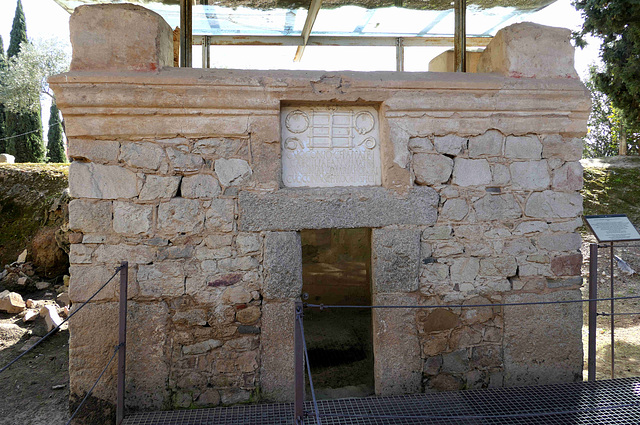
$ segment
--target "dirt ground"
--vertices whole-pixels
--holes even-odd
[[[624,315],[614,316],[615,356],[615,377],[625,377],[638,376],[640,372],[640,299],[615,301],[614,313],[627,313]],[[633,296],[640,296],[640,241],[635,243],[617,244],[614,253],[630,265],[636,273],[631,275],[622,272],[618,266],[614,263],[614,293],[616,297]],[[611,316],[598,316],[596,347],[597,352],[596,373],[597,379],[611,379]],[[599,252],[598,265],[598,298],[611,298],[610,267],[610,248],[600,248]],[[582,250],[583,256],[583,265],[582,272],[584,283],[582,290],[584,299],[588,299],[589,251],[589,242],[597,242],[591,234],[584,234]],[[588,326],[588,303],[583,306],[583,322],[584,370],[583,377],[587,380]],[[610,301],[598,303],[598,312],[605,313],[610,313]],[[626,248],[621,245],[636,245]]]
[[[65,425],[69,418],[68,405],[69,390],[68,363],[68,330],[64,329],[51,336],[15,363],[0,375],[0,424],[5,425],[27,424],[32,425]],[[22,353],[21,349],[26,345],[30,346],[34,341],[47,334],[43,319],[39,317],[35,322],[24,323],[20,315],[12,315],[0,312],[0,368]],[[52,292],[40,292],[29,295],[33,299],[53,300],[55,296]],[[11,325],[18,325],[19,330]]]

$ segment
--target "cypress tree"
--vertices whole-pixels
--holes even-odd
[[[4,105],[0,102],[0,153],[6,153],[6,144],[4,139],[6,136],[5,122],[5,118]],[[4,50],[2,37],[0,35],[0,72],[6,68],[6,62]]]
[[[19,53],[21,43],[28,41],[27,37],[26,22],[21,1],[22,0],[17,0],[17,4],[12,27],[10,34],[10,42],[7,54],[9,59],[13,57]]]
[[[39,101],[34,111],[10,112],[5,113],[6,122],[5,126],[7,137],[12,136],[21,136],[7,140],[6,147],[7,152],[15,156],[16,162],[44,162],[45,158],[45,150],[43,142],[42,125],[40,114],[40,105]],[[10,42],[7,55],[10,60],[20,52],[21,44],[28,41],[26,30],[26,23],[21,0],[17,0],[16,11],[14,17],[12,29],[10,33]]]
[[[48,144],[47,148],[48,152],[48,162],[53,163],[63,163],[67,162],[63,139],[63,132],[62,125],[60,121],[59,111],[56,104],[55,99],[51,105],[49,122],[48,137]]]

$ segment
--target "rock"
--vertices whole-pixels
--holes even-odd
[[[478,258],[472,257],[465,258],[458,258],[454,259],[450,268],[451,280],[455,283],[469,282],[473,282],[478,274],[480,265]]]
[[[18,257],[17,262],[20,263],[25,263],[28,253],[27,249],[25,249]]]
[[[197,234],[201,232],[204,224],[204,215],[200,208],[200,202],[196,200],[180,198],[174,198],[167,202],[161,203],[158,209],[158,230],[167,234],[185,233],[192,234]]]
[[[181,176],[172,176],[166,177],[154,175],[148,175],[140,193],[139,200],[146,200],[169,199],[176,195],[181,180]]]
[[[522,215],[521,207],[520,206],[512,194],[502,194],[498,195],[488,194],[473,204],[478,219],[483,220],[504,220],[518,218]]]
[[[462,186],[486,185],[490,184],[492,180],[492,176],[488,161],[485,159],[474,159],[456,158],[453,173],[453,183]]]
[[[265,275],[263,287],[263,296],[267,299],[291,299],[299,296],[302,289],[302,254],[300,236],[299,232],[267,232],[265,236],[264,261],[264,271]]]
[[[18,277],[17,283],[19,286],[23,286],[23,287],[27,285],[29,279],[27,278],[29,277],[20,277],[19,279]]]
[[[90,140],[74,138],[73,143],[68,144],[68,154],[69,158],[103,163],[108,162],[117,162],[120,149],[120,145],[119,141]]]
[[[33,310],[31,309],[26,311],[24,316],[23,317],[23,322],[31,322],[35,320],[39,315],[39,313],[37,310]]]
[[[416,183],[420,185],[433,185],[447,182],[451,175],[453,168],[453,160],[446,156],[438,154],[417,153],[413,157],[413,167]]]
[[[261,247],[261,240],[259,234],[246,233],[242,233],[237,235],[236,240],[236,248],[239,255],[244,255],[258,252]]]
[[[40,316],[42,316],[45,320],[47,328],[47,333],[53,329],[62,324],[62,319],[59,315],[56,307],[51,305],[46,305],[41,308],[40,312]]]
[[[571,218],[579,216],[583,212],[582,201],[582,196],[578,193],[564,193],[547,190],[543,192],[533,192],[527,201],[525,208],[525,214],[530,217],[547,219],[552,218]]]
[[[182,347],[182,353],[186,355],[202,354],[207,352],[215,348],[221,347],[223,344],[223,342],[215,339],[211,339],[206,341],[205,341],[191,345]]]
[[[504,136],[498,130],[489,130],[483,134],[469,139],[469,158],[475,158],[483,156],[498,156],[502,154],[502,149],[504,141]]]
[[[261,316],[261,309],[257,306],[250,306],[246,308],[236,312],[236,320],[241,323],[245,325],[249,325],[253,324],[259,320]]]
[[[94,201],[82,199],[73,199],[69,205],[69,229],[85,233],[106,233],[111,231],[112,209],[112,202],[106,201]]]
[[[21,353],[22,352],[26,351],[32,347],[39,341],[40,341],[41,337],[37,336],[32,336],[20,349]]]
[[[216,406],[220,404],[220,395],[218,390],[212,389],[208,389],[198,396],[196,403],[200,406]]]
[[[0,323],[0,349],[5,348],[8,346],[12,345],[21,339],[28,330],[24,329],[17,325],[12,323]]]
[[[203,158],[199,155],[190,154],[182,150],[181,148],[188,149],[185,145],[185,147],[180,146],[177,148],[168,148],[167,151],[171,165],[175,171],[192,172],[200,170],[204,163]]]
[[[153,143],[122,143],[120,153],[119,160],[133,167],[157,170],[160,166],[165,156],[164,150],[159,146]]]
[[[111,199],[128,198],[132,198],[138,196],[140,189],[138,179],[135,173],[120,166],[104,165],[92,163],[76,162],[71,163],[69,167],[69,181],[70,193],[72,197],[77,198]]]
[[[514,189],[539,190],[543,190],[548,188],[550,183],[550,177],[548,169],[548,165],[546,160],[539,161],[535,161],[515,162],[510,165],[510,170],[512,178],[512,182]]]
[[[44,281],[40,281],[35,284],[37,289],[40,290],[46,289],[50,287],[52,285],[48,282]]]
[[[451,220],[456,221],[460,221],[464,219],[468,213],[469,207],[465,199],[450,199],[445,202],[442,209],[441,214],[442,218]]]
[[[154,207],[150,205],[142,205],[126,202],[115,201],[113,205],[114,212],[113,219],[113,228],[115,232],[122,234],[131,235],[146,234],[151,230],[152,222],[152,215]]]
[[[234,214],[235,202],[231,199],[215,199],[211,201],[211,206],[206,210],[205,227],[207,230],[211,230],[223,232],[229,232],[233,230]]]
[[[214,168],[220,182],[223,186],[236,185],[240,185],[251,176],[252,171],[247,161],[240,159],[226,159],[222,158],[215,161]]]
[[[25,309],[26,305],[21,295],[17,293],[6,290],[0,293],[0,311],[4,311],[11,314],[22,312]]]
[[[530,159],[537,160],[541,159],[542,153],[542,144],[537,136],[531,135],[527,136],[507,136],[505,146],[505,155],[507,158],[518,159]]]
[[[583,186],[583,168],[579,161],[569,162],[565,164],[558,169],[554,171],[553,181],[552,185],[553,189],[561,191],[566,191],[568,192],[581,190]]]
[[[194,198],[209,199],[217,197],[220,194],[221,190],[220,186],[214,176],[206,174],[197,174],[195,175],[183,177],[182,182],[180,187],[181,191],[181,196],[185,198]]]
[[[64,292],[60,293],[56,298],[56,302],[62,307],[70,305],[70,300],[68,292]]]
[[[453,134],[448,134],[448,135],[439,137],[435,137],[434,142],[435,149],[441,154],[452,155],[454,156],[459,154],[467,145],[467,139]]]
[[[382,228],[372,230],[372,251],[376,255],[372,255],[373,281],[374,292],[378,293],[395,292],[411,292],[417,290],[419,286],[419,275],[421,231],[417,229],[404,229]]]
[[[14,156],[9,154],[3,153],[4,154],[0,154],[0,163],[7,163],[11,164],[15,163],[15,158]]]

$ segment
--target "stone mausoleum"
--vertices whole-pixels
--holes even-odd
[[[159,15],[135,5],[80,6],[71,18],[72,71],[49,80],[66,121],[70,158],[70,227],[76,232],[71,247],[71,299],[76,305],[86,300],[112,273],[123,259],[129,262],[129,322],[126,401],[129,409],[160,409],[293,399],[294,302],[302,296],[310,303],[365,305],[442,305],[438,309],[304,311],[312,367],[327,395],[386,395],[580,380],[582,371],[581,304],[459,309],[447,305],[566,300],[580,299],[580,243],[582,170],[579,162],[591,99],[574,71],[570,31],[526,23],[501,29],[478,60],[478,73],[326,72],[254,71],[173,68],[172,30]],[[70,373],[72,402],[85,395],[117,345],[118,289],[113,281],[70,324]],[[115,367],[94,391],[93,402],[108,409],[115,403]]]

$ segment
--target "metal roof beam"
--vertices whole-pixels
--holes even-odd
[[[308,12],[303,29],[301,34],[302,38],[302,44],[299,45],[294,58],[294,62],[299,62],[301,59],[306,45],[309,39],[311,32],[319,11],[321,7],[322,0],[311,0]]]
[[[209,37],[211,45],[232,45],[239,46],[243,45],[252,46],[301,46],[303,42],[301,36],[252,36],[230,35],[215,35]],[[387,46],[396,47],[398,37],[388,36],[310,36],[307,41],[307,45],[316,46]],[[446,36],[432,36],[426,37],[402,36],[403,47],[420,46],[430,46],[449,47],[454,46],[454,37]],[[470,47],[486,47],[493,37],[466,37],[466,45]],[[202,44],[204,36],[200,35],[193,35],[193,42],[196,46]]]

